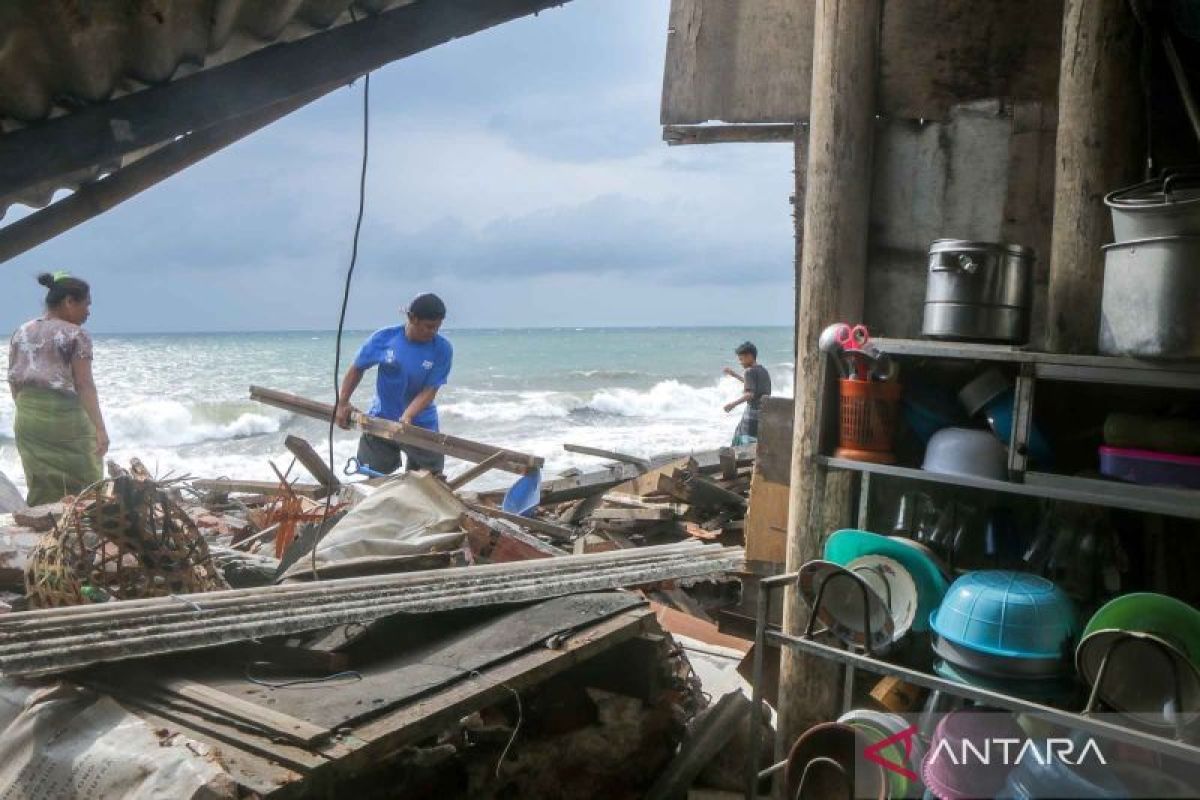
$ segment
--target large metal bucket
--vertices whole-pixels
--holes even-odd
[[[1200,358],[1200,236],[1174,236],[1105,245],[1105,275],[1102,298],[1099,350],[1103,354],[1166,359]]]
[[[924,310],[923,334],[930,337],[1022,343],[1027,341],[1029,333],[1034,253],[1028,248],[1012,244],[945,239],[934,242],[929,252],[927,289]]]

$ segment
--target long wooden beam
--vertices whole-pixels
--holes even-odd
[[[475,463],[481,463],[498,453],[503,456],[494,463],[495,468],[519,474],[524,474],[543,465],[544,460],[539,457],[420,428],[416,426],[378,418],[356,411],[351,414],[351,425],[364,432],[386,439]],[[249,399],[295,413],[328,422],[336,412],[334,406],[287,393],[251,385]]]
[[[1140,124],[1136,45],[1140,36],[1127,0],[1068,0],[1063,7],[1063,43],[1060,69],[1055,157],[1054,205],[1047,304],[1046,346],[1051,352],[1094,353],[1097,347],[1104,268],[1103,245],[1112,240],[1111,216],[1102,199],[1106,193],[1136,180],[1138,155],[1145,151],[1139,146]]]
[[[327,94],[331,89],[323,89],[295,97],[283,102],[184,136],[137,160],[100,180],[85,184],[70,195],[24,218],[0,228],[0,263],[7,261],[99,215],[283,117],[295,110]]]
[[[250,113],[329,84],[348,81],[384,65],[444,43],[564,3],[568,0],[442,0],[415,3],[292,42],[273,45],[231,62],[29,126],[0,136],[0,198],[88,168],[117,161],[121,156]]]
[[[669,146],[733,143],[793,143],[795,136],[796,124],[720,124],[718,125],[666,125],[663,129],[663,139]]]
[[[805,188],[800,273],[797,277],[797,346],[794,424],[787,545],[787,569],[798,570],[802,564],[821,555],[821,543],[831,521],[844,527],[848,520],[850,486],[846,477],[829,474],[814,461],[819,439],[820,373],[828,361],[817,347],[821,330],[832,321],[862,319],[864,305],[878,65],[882,0],[816,0],[807,171],[797,174],[798,189]],[[779,743],[791,743],[811,724],[836,714],[839,686],[836,666],[786,650],[781,663]],[[788,633],[801,632],[807,622],[807,606],[794,586],[785,593],[783,624]]]

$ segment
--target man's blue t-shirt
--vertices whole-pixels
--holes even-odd
[[[356,357],[354,365],[362,371],[377,366],[376,396],[368,414],[390,420],[398,420],[415,396],[426,388],[442,386],[446,384],[451,367],[453,352],[450,342],[439,334],[427,343],[410,342],[405,334],[405,326],[401,325],[377,330],[364,344]],[[435,404],[431,404],[412,420],[415,425],[433,431],[438,431],[438,416]]]

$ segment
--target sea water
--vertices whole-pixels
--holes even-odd
[[[738,367],[732,348],[748,338],[759,347],[760,361],[770,371],[776,396],[791,396],[794,377],[791,328],[579,328],[443,330],[455,348],[450,381],[436,400],[444,432],[545,457],[548,475],[572,467],[597,469],[603,461],[562,450],[563,443],[581,444],[640,456],[711,449],[729,444],[742,409],[726,414],[721,406],[738,396],[741,385],[721,373],[724,366]],[[249,401],[248,388],[253,384],[332,403],[335,335],[329,332],[95,335],[94,373],[112,444],[109,457],[124,463],[137,456],[157,475],[274,480],[270,462],[285,470],[292,459],[282,443],[287,433],[306,437],[323,456],[327,455],[327,425]],[[13,439],[13,404],[6,391],[0,398],[0,469],[23,489],[24,479]],[[338,472],[356,449],[357,433],[337,430],[333,445]],[[342,356],[343,373],[369,331],[344,333]],[[375,390],[371,372],[355,395],[355,405],[366,411]],[[492,472],[473,485],[484,489],[511,481],[511,476]],[[450,475],[464,466],[450,459],[447,470]],[[0,366],[6,367],[7,349],[0,353]]]

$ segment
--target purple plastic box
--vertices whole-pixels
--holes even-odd
[[[1179,455],[1155,451],[1101,446],[1099,450],[1100,472],[1107,476],[1131,483],[1200,489],[1200,457]]]

